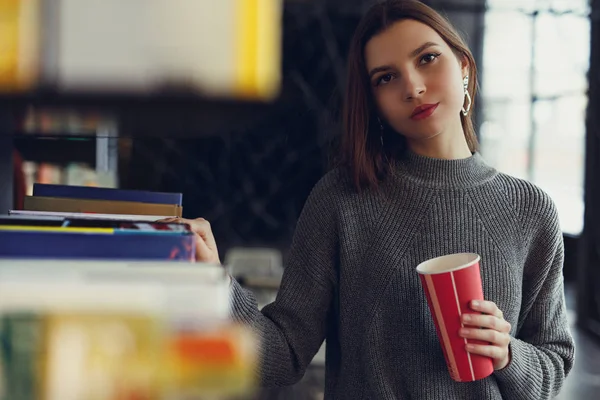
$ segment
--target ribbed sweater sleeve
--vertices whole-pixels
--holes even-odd
[[[553,202],[545,193],[536,190],[538,196],[527,196],[537,200],[531,204],[518,203],[524,226],[524,240],[529,242],[529,250],[525,256],[522,309],[518,326],[514,327],[515,335],[510,344],[512,358],[508,366],[495,373],[504,398],[518,400],[538,400],[551,399],[559,393],[566,376],[572,368],[574,360],[574,343],[568,328],[563,279],[564,246],[556,208]],[[533,186],[527,185],[524,189],[535,190]]]
[[[331,309],[333,297],[338,244],[333,192],[329,187],[331,179],[336,179],[328,175],[315,186],[306,202],[297,224],[282,281],[276,300],[259,311],[254,298],[251,293],[245,290],[233,279],[231,288],[233,318],[253,327],[261,342],[259,377],[262,386],[285,386],[293,384],[301,379],[307,367],[320,347],[326,335],[328,315]]]

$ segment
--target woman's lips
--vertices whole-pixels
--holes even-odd
[[[439,104],[439,103],[435,104],[427,104],[416,107],[412,114],[410,118],[414,120],[422,120],[427,118],[433,114],[433,113],[437,108]]]

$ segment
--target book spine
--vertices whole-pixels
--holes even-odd
[[[115,235],[105,234],[83,233],[43,232],[20,231],[0,231],[0,258],[46,258],[69,259],[102,259],[139,260],[164,260],[195,261],[195,239],[193,234],[183,234],[179,235],[169,234],[165,235],[151,234],[123,234]]]
[[[124,214],[163,215],[181,216],[182,208],[176,205],[141,203],[117,201],[95,200],[64,198],[59,198],[35,196],[25,196],[24,209],[31,211],[47,211],[64,212],[87,213],[120,214]]]

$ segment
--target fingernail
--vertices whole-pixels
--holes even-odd
[[[467,351],[468,350],[474,350],[474,345],[468,344],[466,346]]]
[[[468,322],[469,321],[471,320],[471,316],[467,314],[466,314],[463,316],[463,320]]]
[[[469,331],[471,330],[463,328],[460,330],[460,334],[463,335],[467,335],[471,332]]]
[[[479,306],[479,302],[477,301],[472,301],[472,305],[473,307],[477,307]]]

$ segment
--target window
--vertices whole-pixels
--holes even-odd
[[[502,172],[531,181],[547,192],[556,202],[563,232],[577,236],[583,228],[584,199],[583,195],[585,152],[585,115],[587,103],[587,73],[589,65],[590,37],[589,7],[586,0],[488,0],[485,18],[485,32],[483,49],[482,102],[483,117],[480,133],[482,154],[488,162]]]

